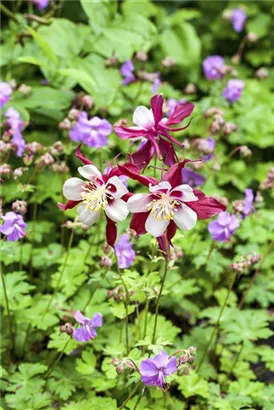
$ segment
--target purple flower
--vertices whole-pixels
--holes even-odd
[[[233,9],[232,12],[231,18],[233,29],[236,31],[234,32],[239,32],[243,31],[247,17],[246,13],[241,9]]]
[[[0,110],[10,99],[10,97],[12,93],[12,89],[10,85],[8,83],[4,82],[0,82]]]
[[[161,84],[161,80],[160,73],[157,73],[157,76],[153,82],[151,91],[153,92],[151,93],[157,93],[158,90]]]
[[[228,241],[235,231],[239,226],[239,222],[236,216],[227,212],[221,212],[218,216],[217,220],[213,221],[209,223],[208,229],[213,239],[219,242],[221,242]]]
[[[253,212],[254,208],[253,209],[254,194],[252,189],[249,188],[245,190],[245,198],[244,202],[242,219],[245,219],[249,214]]]
[[[41,11],[48,7],[49,1],[50,0],[32,0],[32,3],[37,6],[37,8]]]
[[[216,145],[216,141],[211,137],[205,139],[204,150],[207,154],[202,158],[204,162],[205,161],[206,162],[210,160],[214,157],[214,153]]]
[[[125,85],[126,85],[135,81],[136,78],[135,77],[133,73],[134,71],[134,66],[131,60],[127,60],[121,67],[120,71],[121,73],[124,78],[122,84]]]
[[[22,216],[13,212],[7,212],[2,218],[4,221],[3,225],[0,228],[0,232],[5,235],[7,236],[7,240],[10,241],[18,241],[18,240],[26,235],[25,232],[26,224],[24,221]]]
[[[182,182],[187,184],[194,188],[201,185],[205,182],[205,177],[204,177],[198,173],[197,173],[193,171],[189,168],[183,168],[182,171]]]
[[[95,329],[97,327],[101,327],[102,325],[102,315],[99,313],[95,313],[92,319],[88,319],[87,317],[83,316],[81,312],[80,311],[76,311],[74,315],[74,317],[78,323],[82,324],[83,326],[79,328],[74,330],[73,335],[74,339],[80,342],[88,342],[88,341],[93,339],[96,337],[97,333]]]
[[[130,241],[130,236],[127,234],[123,234],[119,239],[116,245],[115,244],[115,249],[118,260],[118,264],[121,269],[130,267],[132,265],[135,258],[135,252],[132,245]]]
[[[219,56],[208,56],[203,62],[203,69],[205,76],[208,80],[213,80],[220,79],[223,77],[224,73],[225,62],[223,57]]]
[[[232,103],[237,101],[241,96],[243,90],[245,86],[245,84],[243,81],[235,79],[233,79],[228,81],[227,86],[224,90],[223,93],[223,97],[228,101]]]
[[[12,144],[13,144],[17,147],[17,151],[16,153],[18,157],[21,157],[25,149],[26,145],[26,143],[24,139],[21,131],[22,131],[24,124],[24,123],[21,118],[19,112],[14,109],[15,108],[9,107],[5,113],[5,117],[7,118],[7,123],[9,127],[9,132],[11,133],[12,137]]]
[[[166,103],[168,110],[166,113],[167,116],[170,116],[172,112],[173,112],[177,105],[181,103],[185,103],[187,101],[184,99],[177,100],[173,98],[169,98],[166,102]]]
[[[72,129],[69,134],[69,136],[72,140],[83,143],[90,147],[99,148],[107,144],[107,137],[111,134],[112,130],[112,126],[108,121],[97,116],[96,116],[88,120],[88,113],[83,110],[79,116],[77,121]]]
[[[166,388],[165,377],[175,373],[177,369],[176,364],[176,357],[172,356],[169,358],[168,354],[164,351],[162,351],[152,359],[146,359],[141,362],[140,367],[141,379],[143,383],[149,386],[157,386],[161,388]]]

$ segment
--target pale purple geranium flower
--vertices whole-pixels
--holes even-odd
[[[0,232],[7,237],[7,241],[18,241],[18,240],[26,235],[25,232],[26,224],[24,221],[22,216],[13,212],[7,212],[2,218],[4,221],[3,225],[0,228]]]
[[[176,364],[176,357],[172,356],[170,358],[165,351],[162,351],[152,359],[146,359],[141,362],[140,367],[141,379],[143,383],[149,386],[157,386],[161,388],[165,389],[167,384],[164,378],[176,372],[177,369]]]
[[[9,132],[11,133],[12,137],[12,138],[11,142],[17,147],[17,151],[16,153],[18,157],[21,157],[24,151],[26,146],[26,142],[25,142],[21,131],[22,131],[24,124],[24,123],[21,118],[19,112],[14,109],[15,108],[9,107],[5,113],[5,117],[7,118],[7,123],[9,127]]]
[[[127,60],[121,67],[120,71],[121,73],[124,78],[122,83],[123,85],[127,85],[135,81],[136,79],[133,73],[134,71],[134,66],[131,60]]]
[[[243,211],[242,219],[245,219],[248,215],[254,211],[253,204],[254,198],[254,194],[252,189],[249,188],[245,190],[245,197]]]
[[[228,101],[232,103],[238,101],[241,96],[243,90],[245,86],[245,84],[243,81],[235,79],[233,79],[228,81],[227,86],[224,90],[223,93],[223,97]]]
[[[160,73],[157,73],[157,76],[153,82],[152,87],[152,93],[156,93],[158,90],[161,84],[161,78]]]
[[[233,29],[236,31],[234,32],[239,32],[243,31],[247,17],[246,13],[241,9],[233,9],[232,12],[231,18]]]
[[[170,116],[178,104],[183,103],[187,102],[186,101],[185,99],[176,100],[175,98],[169,98],[166,102],[166,103],[168,110],[166,113],[167,116]]]
[[[41,11],[48,7],[49,1],[50,0],[32,0],[32,3]]]
[[[228,241],[235,231],[240,225],[238,220],[236,216],[227,212],[221,212],[218,216],[217,220],[213,221],[209,223],[208,229],[213,239],[219,242],[223,242]]]
[[[118,265],[120,269],[128,268],[132,265],[136,255],[132,245],[130,241],[130,236],[127,234],[123,234],[119,239],[116,245],[115,244],[115,249],[118,260]]]
[[[205,76],[208,80],[213,80],[220,79],[223,77],[224,73],[225,62],[223,57],[217,55],[215,56],[210,56],[206,58],[203,62],[203,69]]]
[[[214,157],[214,153],[216,145],[216,141],[211,137],[205,139],[204,152],[208,153],[204,156],[203,157],[203,162],[204,160],[206,162],[210,160]]]
[[[88,342],[88,341],[93,339],[96,337],[97,333],[95,329],[97,327],[101,327],[102,325],[102,315],[99,313],[95,313],[92,319],[90,319],[82,315],[81,311],[76,311],[74,315],[74,317],[78,323],[79,323],[83,326],[79,328],[74,330],[73,335],[74,339],[80,342]]]
[[[10,85],[8,83],[4,82],[0,82],[0,110],[10,99],[10,97],[12,93],[12,89]]]
[[[183,168],[182,171],[182,182],[187,184],[194,188],[201,185],[205,182],[205,177],[195,172],[189,168]]]
[[[69,137],[74,141],[81,142],[85,144],[90,147],[100,148],[107,144],[107,137],[112,133],[112,127],[110,123],[106,120],[96,116],[88,120],[88,113],[83,110],[79,116],[77,121],[74,126],[69,133]]]

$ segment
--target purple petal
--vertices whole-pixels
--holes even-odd
[[[142,376],[149,377],[154,376],[158,374],[158,369],[153,360],[151,359],[146,359],[142,361],[140,365],[140,372]]]
[[[168,362],[168,356],[167,352],[163,351],[162,351],[157,355],[153,358],[155,364],[158,368],[163,368],[167,366]]]
[[[74,330],[73,335],[74,339],[80,342],[88,342],[90,339],[90,335],[85,326],[82,327]]]
[[[81,324],[85,323],[84,322],[89,320],[88,318],[83,315],[80,311],[77,311],[74,313],[74,317],[77,322]]]
[[[102,315],[99,313],[95,313],[92,319],[91,320],[91,326],[94,327],[101,327],[102,325]]]
[[[177,369],[176,357],[172,356],[169,361],[165,369],[164,370],[164,375],[166,376],[174,373],[178,370]]]

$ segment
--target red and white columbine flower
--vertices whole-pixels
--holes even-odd
[[[76,155],[85,165],[78,168],[78,171],[85,181],[76,177],[70,178],[63,184],[63,194],[69,200],[66,205],[57,204],[63,210],[70,209],[78,205],[77,211],[78,215],[78,220],[87,225],[92,225],[98,221],[102,211],[105,213],[107,221],[107,229],[106,234],[109,245],[113,246],[117,235],[116,222],[124,221],[129,213],[126,202],[129,195],[128,190],[119,178],[121,174],[120,170],[116,167],[108,169],[106,174],[102,174],[80,151],[80,146],[76,151]]]
[[[185,160],[172,166],[159,183],[155,178],[140,175],[137,167],[131,164],[127,164],[119,167],[122,173],[148,187],[150,192],[145,194],[140,193],[131,196],[127,202],[128,210],[133,213],[130,228],[136,231],[137,236],[148,232],[157,238],[159,245],[162,250],[166,251],[166,242],[170,244],[178,228],[185,230],[190,230],[195,226],[197,219],[207,219],[225,210],[227,208],[214,198],[208,197],[200,191],[192,188],[186,184],[181,184],[182,180],[181,173],[183,166],[191,160]]]
[[[133,114],[133,122],[137,125],[132,127],[117,126],[113,127],[117,135],[122,139],[143,140],[148,140],[134,154],[130,155],[130,161],[140,169],[144,168],[149,163],[155,152],[156,152],[157,156],[163,160],[166,165],[171,166],[177,162],[177,158],[172,143],[182,147],[182,144],[170,135],[169,132],[175,132],[185,129],[188,125],[177,128],[173,128],[170,126],[181,123],[186,118],[190,116],[194,108],[194,104],[189,102],[178,103],[169,118],[163,118],[163,110],[164,98],[160,95],[156,95],[151,98],[151,110],[144,106],[137,107]]]

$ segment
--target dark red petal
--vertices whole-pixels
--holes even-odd
[[[190,102],[184,102],[186,103],[181,103],[177,104],[175,108],[169,117],[167,122],[164,124],[168,126],[169,125],[177,124],[181,123],[184,119],[191,115],[192,112],[194,108],[194,104]]]
[[[60,209],[64,211],[68,209],[71,209],[78,205],[78,204],[83,201],[79,201],[69,200],[66,204],[58,203],[57,204]]]
[[[144,176],[145,175],[140,175],[140,170],[133,164],[128,163],[123,165],[118,165],[119,168],[122,174],[123,175],[127,176],[132,179],[138,181],[142,184],[146,186],[149,186],[150,184],[154,185],[158,185],[158,180],[152,177]]]
[[[129,192],[125,194],[120,198],[124,201],[127,202],[129,198],[133,195],[135,194],[133,193]]]
[[[169,134],[165,128],[161,126],[159,129],[159,133],[163,136],[168,140],[173,143],[181,147],[184,145],[181,143],[176,139]],[[173,131],[173,129],[170,130]]]
[[[144,145],[133,154],[130,155],[130,161],[140,170],[147,166],[154,154],[155,150],[150,141],[147,141]]]
[[[139,137],[144,137],[146,136],[146,132],[145,130],[141,130],[129,128],[121,126],[114,126],[114,130],[120,139],[124,140]]]
[[[202,192],[198,190],[194,189],[194,193],[199,199],[198,201],[192,202],[187,202],[185,205],[189,206],[192,209],[197,213],[198,219],[207,219],[217,214],[226,210],[226,206],[214,198],[212,197],[208,197]]]
[[[163,180],[164,181],[169,181],[171,185],[173,188],[177,186],[182,184],[182,177],[181,172],[184,167],[186,163],[191,162],[196,162],[188,159],[186,159],[176,164],[172,165],[168,172],[164,175]]]
[[[137,235],[141,235],[146,233],[145,224],[147,218],[149,214],[149,212],[145,212],[141,213],[137,213],[133,214],[132,219],[129,227],[135,231]]]
[[[175,236],[177,228],[176,224],[173,222],[175,221],[171,221],[167,228],[167,238],[170,244],[172,245],[171,241],[174,236]]]
[[[155,122],[156,125],[161,121],[162,117],[162,112],[164,100],[162,95],[159,94],[152,97],[150,101],[152,109]]]
[[[171,143],[161,138],[160,138],[159,142],[159,146],[160,150],[163,160],[164,164],[165,164],[170,167],[171,166],[177,162],[177,157],[173,147]]]
[[[158,237],[157,238],[158,244],[161,251],[164,257],[167,258],[168,253],[169,249],[169,244],[167,244],[166,235],[165,233]]]
[[[88,165],[93,164],[92,161],[91,161],[84,156],[85,155],[80,152],[82,144],[79,144],[75,152],[75,156],[81,160],[84,164]]]
[[[187,125],[183,126],[184,127],[175,128],[169,127],[164,125],[164,126],[161,127],[168,131],[175,132],[183,130],[189,127],[190,124],[192,120],[190,120]]]
[[[117,230],[116,223],[106,216],[107,221],[106,228],[106,235],[107,243],[111,246],[113,247],[117,237]]]

